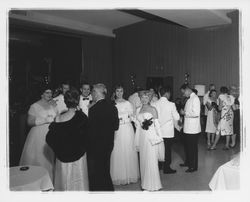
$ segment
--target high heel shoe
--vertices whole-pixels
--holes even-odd
[[[216,146],[211,146],[209,150],[216,150]]]
[[[228,150],[231,149],[227,146],[224,146],[223,149],[224,150]]]

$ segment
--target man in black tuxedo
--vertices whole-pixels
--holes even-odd
[[[95,84],[91,93],[94,104],[89,110],[89,133],[87,155],[88,170],[89,180],[89,191],[113,191],[114,189],[111,178],[110,173],[110,158],[114,143],[114,133],[119,127],[119,121],[117,108],[105,99],[106,93],[107,95],[107,90],[104,84]]]

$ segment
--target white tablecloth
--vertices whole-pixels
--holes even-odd
[[[19,169],[24,166],[18,166],[16,167],[11,167],[10,170],[10,190],[13,191],[44,191],[53,190],[54,188],[47,170],[41,167],[35,166],[28,166],[29,168],[28,170],[22,171]]]
[[[240,163],[240,156],[238,155],[230,161],[224,164],[218,168],[211,180],[209,184],[209,186],[211,189],[212,190],[239,190],[240,188],[240,171],[239,167]]]

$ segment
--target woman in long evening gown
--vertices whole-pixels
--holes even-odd
[[[57,113],[55,108],[51,102],[52,96],[52,92],[50,88],[45,86],[41,90],[41,99],[30,106],[28,113],[28,125],[32,126],[27,136],[22,153],[19,165],[29,165],[40,166],[44,168],[48,171],[52,181],[53,181],[54,157],[54,153],[47,144],[45,140],[49,125],[54,119]]]
[[[149,91],[142,91],[140,94],[142,105],[142,107],[137,110],[136,136],[135,142],[135,146],[139,152],[140,156],[140,163],[141,185],[141,189],[149,191],[156,191],[161,189],[162,187],[158,165],[158,161],[164,161],[164,146],[163,139],[161,136],[161,132],[159,123],[157,119],[158,117],[156,109],[149,104],[151,95]]]
[[[88,122],[88,117],[80,110],[76,110],[79,103],[79,95],[78,91],[72,88],[65,93],[64,97],[65,103],[68,109],[65,113],[60,114],[56,119],[49,127],[49,131],[47,135],[46,140],[49,145],[53,150],[55,154],[56,158],[55,171],[55,178],[54,183],[55,191],[72,191],[89,190],[88,176],[87,165],[86,153]]]
[[[115,132],[114,143],[114,147],[111,156],[110,167],[110,171],[113,184],[117,185],[133,183],[137,182],[139,177],[139,173],[138,156],[137,152],[134,147],[134,141],[135,135],[133,127],[131,123],[131,117],[133,113],[133,109],[132,104],[123,98],[123,87],[118,85],[115,89],[115,104],[118,110],[118,114],[120,121],[119,129]]]

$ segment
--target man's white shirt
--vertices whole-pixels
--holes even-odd
[[[176,109],[175,103],[168,101],[169,100],[165,97],[161,97],[158,101],[154,102],[152,105],[156,107],[158,114],[158,119],[161,129],[163,139],[164,138],[173,138],[174,136],[174,123],[180,119],[180,117]]]
[[[90,101],[92,101],[92,97],[90,94],[88,97],[84,97],[81,95],[80,94],[79,106],[86,115],[88,116],[88,115],[89,106],[88,108]]]
[[[200,117],[200,102],[199,98],[195,93],[191,93],[190,97],[187,101],[185,105],[185,110],[184,108],[185,113],[184,122],[184,127],[183,132],[189,134],[196,134],[201,132]]]

